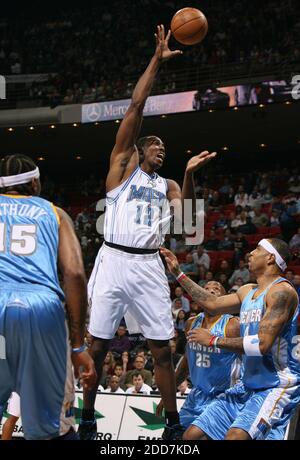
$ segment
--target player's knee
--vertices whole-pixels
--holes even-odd
[[[205,434],[201,429],[196,427],[197,426],[190,426],[184,433],[182,437],[182,439],[187,441],[204,440],[206,439],[206,435]]]
[[[96,363],[97,359],[98,360],[104,359],[108,351],[110,342],[109,340],[99,339],[93,339],[92,345],[91,345],[90,349],[90,353]]]
[[[249,440],[251,439],[249,435],[244,430],[240,429],[230,429],[226,435],[225,440],[232,440],[230,441],[239,440]]]
[[[166,367],[171,366],[171,349],[169,343],[169,341],[150,341],[149,339],[149,345],[155,362],[155,366],[162,367]]]

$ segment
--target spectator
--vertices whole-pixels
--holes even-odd
[[[141,394],[150,395],[152,390],[151,386],[145,383],[143,373],[137,370],[134,370],[131,376],[131,382],[130,386],[126,389],[126,394]],[[152,374],[151,376],[151,384],[152,382]]]
[[[188,312],[187,314],[183,309],[179,311],[176,318],[174,326],[176,327],[174,328],[184,331],[185,329],[186,322],[189,316]]]
[[[181,311],[183,309],[182,306],[182,302],[180,298],[177,299],[176,298],[172,304],[172,314],[174,321],[177,319],[177,316],[180,310]]]
[[[229,278],[230,277],[232,273],[232,269],[230,268],[229,263],[228,261],[224,259],[224,260],[221,261],[220,268],[218,272],[216,273],[215,277],[214,277],[216,281],[220,281],[220,277],[223,273],[224,274]]]
[[[196,264],[194,262],[193,255],[190,253],[189,252],[186,256],[186,262],[180,265],[181,270],[188,276],[193,277],[191,278],[196,278],[198,274],[198,268]]]
[[[253,223],[251,217],[247,217],[246,220],[245,224],[240,225],[237,229],[239,232],[247,235],[254,234],[257,232],[257,228],[256,227]]]
[[[184,292],[180,285],[175,288],[175,298],[172,303],[172,308],[176,309],[175,306],[175,301],[178,299],[182,300],[181,301],[182,308],[185,312],[189,312],[190,310],[190,303],[188,299],[184,296]]]
[[[123,389],[120,386],[120,379],[118,376],[114,375],[112,375],[109,380],[109,384],[105,391],[104,392],[108,393],[123,394],[125,393]]]
[[[223,239],[220,240],[218,246],[218,250],[233,250],[234,248],[233,236],[230,229],[226,229],[225,232]]]
[[[240,288],[241,287],[245,284],[243,281],[244,280],[240,277],[239,277],[237,278],[236,279],[234,285],[229,289],[229,293],[233,293],[237,292]]]
[[[228,226],[228,222],[224,214],[222,213],[220,213],[220,216],[215,225],[216,229],[220,228],[225,230]]]
[[[118,329],[115,337],[111,340],[110,345],[109,347],[110,351],[114,352],[120,355],[125,351],[129,351],[131,346],[130,341],[127,335],[126,334],[126,327],[121,325],[120,325]]]
[[[294,272],[291,270],[287,270],[285,274],[285,278],[291,283],[293,284],[294,282]]]
[[[208,271],[205,276],[205,279],[201,280],[198,282],[199,286],[204,287],[208,282],[213,281],[214,277],[213,273],[212,271]]]
[[[226,292],[228,292],[230,288],[228,280],[228,276],[224,273],[221,273],[219,278],[219,282],[221,283],[224,288]]]
[[[269,224],[269,220],[268,216],[264,213],[262,213],[260,208],[254,208],[254,214],[252,218],[252,223],[257,227],[264,227],[268,225]]]
[[[280,214],[278,210],[274,209],[273,209],[271,214],[270,221],[270,226],[272,227],[276,227],[280,226]]]
[[[177,365],[182,356],[182,355],[177,352],[177,345],[175,340],[170,340],[170,345],[171,349],[172,359],[174,367],[175,369]],[[183,333],[181,332],[180,332],[181,335]],[[178,334],[179,336],[179,332]]]
[[[215,251],[218,249],[219,241],[214,230],[211,230],[210,233],[209,239],[205,242],[204,246],[206,250]]]
[[[210,265],[210,259],[209,255],[205,252],[203,246],[198,246],[197,251],[193,252],[193,258],[195,265],[196,263],[198,267],[202,267],[201,266],[206,270],[208,270]]]
[[[300,250],[300,227],[299,227],[296,234],[292,237],[289,243],[289,246],[291,250]]]
[[[132,379],[134,372],[138,371],[142,376],[143,378],[143,383],[144,381],[147,385],[151,386],[152,380],[152,373],[149,371],[144,369],[145,365],[145,359],[141,356],[136,356],[135,360],[134,361],[134,370],[131,370],[127,372],[125,378],[125,382],[124,382],[127,388],[133,385]]]
[[[247,284],[249,281],[250,277],[250,273],[248,269],[246,268],[244,260],[241,259],[239,262],[239,268],[235,270],[229,280],[229,281],[230,286],[234,286],[232,285],[237,284],[237,279],[240,278],[242,279],[243,283],[243,284]]]
[[[238,193],[235,195],[234,202],[236,206],[240,206],[243,208],[244,208],[248,205],[249,205],[248,195],[244,192],[243,186],[240,186],[238,190]]]
[[[234,249],[236,253],[237,257],[238,261],[240,257],[244,255],[247,250],[249,246],[248,242],[245,238],[241,232],[238,232],[236,237],[234,241]]]

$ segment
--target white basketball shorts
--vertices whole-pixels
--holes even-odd
[[[133,317],[145,338],[156,340],[168,340],[174,336],[174,329],[171,311],[170,291],[163,264],[158,253],[152,254],[131,254],[109,247],[104,243],[98,254],[88,285],[88,293],[91,310],[90,317],[89,332],[95,337],[106,339],[113,338],[121,320],[127,312]],[[129,333],[135,333],[137,330],[130,330],[130,324],[128,324]]]

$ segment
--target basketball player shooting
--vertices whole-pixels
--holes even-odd
[[[169,340],[174,335],[169,287],[158,249],[164,242],[163,225],[170,222],[170,207],[166,205],[171,201],[181,207],[181,201],[195,198],[193,177],[193,173],[213,158],[216,153],[203,152],[189,161],[186,168],[182,194],[179,186],[175,181],[161,178],[156,172],[163,164],[166,153],[164,143],[157,136],[148,136],[138,140],[143,114],[143,110],[156,76],[162,64],[170,59],[182,54],[181,50],[171,51],[168,45],[171,31],[165,36],[164,26],[160,25],[157,29],[156,40],[156,50],[145,72],[139,80],[134,90],[131,103],[117,133],[115,145],[110,158],[110,168],[106,183],[107,198],[104,235],[105,242],[99,252],[89,283],[89,296],[91,307],[89,331],[92,336],[91,354],[95,361],[98,375],[98,380],[92,391],[84,391],[84,405],[79,431],[80,439],[96,439],[97,427],[94,415],[94,405],[99,381],[101,377],[103,361],[109,346],[109,340],[113,338],[121,320],[127,311],[134,319],[147,340],[155,362],[155,378],[162,397],[166,413],[166,428],[164,432],[164,439],[175,439],[180,428],[176,402],[176,387]]]

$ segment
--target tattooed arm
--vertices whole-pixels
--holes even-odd
[[[272,286],[266,296],[266,312],[260,323],[259,331],[258,335],[259,339],[259,345],[261,353],[265,354],[269,352],[273,344],[287,322],[291,320],[298,305],[298,296],[292,286],[287,283],[282,283]]]
[[[241,287],[235,294],[231,294],[219,297],[210,293],[204,289],[187,277],[184,277],[180,282],[181,286],[185,289],[195,302],[199,303],[203,309],[212,315],[215,315],[227,313],[239,313],[240,307],[244,297],[245,297],[253,285],[246,285]],[[181,271],[176,256],[170,251],[161,247],[160,252],[164,257],[171,273],[176,277],[179,275]]]
[[[266,312],[260,323],[258,335],[260,352],[263,355],[268,353],[276,339],[287,322],[292,318],[298,303],[297,295],[294,289],[288,284],[283,284],[281,283],[272,287],[269,291],[266,298]],[[219,338],[217,345],[218,348],[225,349],[232,352],[244,354],[243,337],[231,338],[225,337],[227,338]],[[209,342],[212,336],[208,331],[197,329],[189,333],[189,342],[196,342],[209,347]]]

